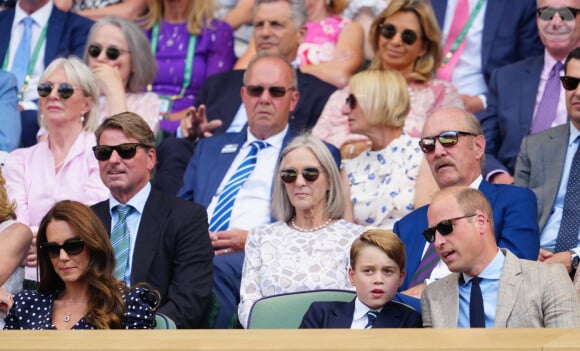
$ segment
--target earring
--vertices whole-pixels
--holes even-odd
[[[85,116],[83,115],[82,114],[80,120],[81,118],[81,123],[84,124],[85,120]]]

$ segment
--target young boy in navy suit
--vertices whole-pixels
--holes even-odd
[[[412,308],[404,304],[392,300],[405,278],[404,268],[406,259],[404,245],[398,237],[390,230],[371,229],[367,231],[354,241],[351,247],[350,256],[349,278],[357,293],[356,298],[350,302],[316,302],[312,303],[302,320],[300,328],[349,328],[353,329],[422,327],[421,315]]]

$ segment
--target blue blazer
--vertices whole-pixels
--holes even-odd
[[[509,185],[494,185],[483,180],[480,185],[479,190],[486,196],[490,203],[493,211],[495,236],[499,247],[507,248],[520,258],[537,261],[540,245],[539,230],[537,220],[537,206],[535,194],[530,189]],[[427,214],[428,204],[413,211],[394,224],[393,231],[398,234],[404,244],[407,258],[406,265],[406,278],[399,290],[403,291],[409,288],[413,276],[421,260],[426,241],[422,234],[424,230],[428,228]]]
[[[514,1],[498,0],[487,0],[482,39],[481,55],[482,69],[486,83],[489,83],[491,75],[494,69],[533,56],[541,55],[544,49],[538,34],[536,22],[536,0],[518,0]],[[430,0],[440,27],[443,29],[447,4],[447,0]]]
[[[83,51],[86,43],[89,30],[93,23],[93,21],[71,12],[64,12],[54,7],[49,18],[44,57],[44,67],[48,66],[56,57],[66,57],[72,55],[82,57]],[[0,62],[3,62],[9,46],[11,31],[15,13],[15,8],[0,11],[0,33],[4,33],[0,42]]]
[[[315,302],[311,304],[304,316],[301,324],[299,328],[350,328],[353,320],[355,305],[355,300],[348,302],[340,302],[336,301],[322,302]],[[391,301],[386,304],[381,311],[374,324],[373,328],[422,328],[421,314],[409,307],[397,302]]]
[[[19,146],[21,131],[21,124],[20,113],[18,109],[18,92],[16,78],[10,73],[0,69],[0,150],[3,151],[10,152]]]
[[[497,69],[492,75],[489,85],[489,92],[487,102],[488,106],[481,119],[481,124],[486,140],[486,163],[484,171],[485,175],[494,170],[504,170],[513,175],[517,158],[523,138],[528,135],[532,122],[541,73],[544,62],[544,56],[537,56]]]
[[[195,102],[196,107],[202,104],[206,104],[206,114],[209,121],[220,118],[223,122],[222,126],[214,131],[214,135],[224,133],[230,125],[242,103],[240,90],[243,85],[243,75],[245,71],[241,70],[233,70],[208,77],[203,84],[198,97]],[[296,131],[300,131],[312,129],[316,123],[329,97],[337,88],[323,81],[312,75],[303,73],[298,68],[297,72],[298,84],[298,89],[300,96],[297,106],[290,116],[289,121],[290,128]]]

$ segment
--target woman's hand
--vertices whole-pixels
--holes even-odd
[[[116,67],[103,63],[95,63],[91,65],[91,69],[100,84],[101,94],[106,97],[109,108],[109,116],[127,111],[125,92],[125,84],[122,79],[119,71]]]
[[[0,288],[0,312],[2,312],[6,314],[8,313],[13,304],[13,295],[3,288]]]

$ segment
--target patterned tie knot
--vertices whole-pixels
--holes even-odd
[[[121,222],[125,221],[127,217],[130,213],[133,208],[131,205],[118,205],[114,207],[119,216],[118,221]]]
[[[365,329],[367,329],[372,328],[379,314],[379,311],[369,310],[366,315],[367,315],[368,321],[366,327],[365,325]]]
[[[251,147],[257,150],[255,151],[259,151],[266,148],[270,146],[270,144],[264,141],[260,140],[256,140],[249,145],[253,146]]]
[[[554,75],[555,73],[558,77],[560,75],[560,71],[564,68],[564,64],[562,62],[558,61],[556,61],[556,62],[552,68],[550,75]]]

